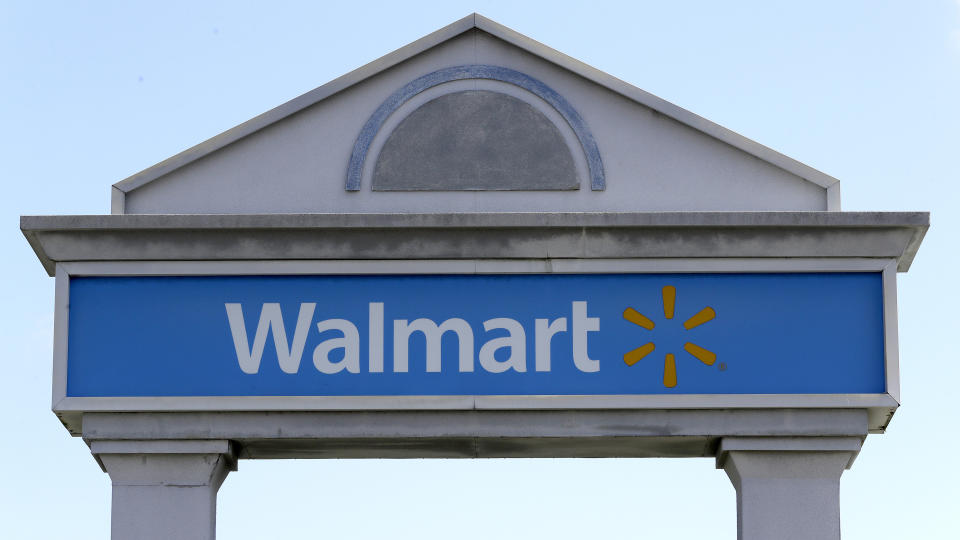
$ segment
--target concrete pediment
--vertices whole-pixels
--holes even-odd
[[[475,14],[463,19],[115,185],[113,212],[153,214],[288,213],[628,212],[671,211],[839,211],[839,183],[828,176]]]

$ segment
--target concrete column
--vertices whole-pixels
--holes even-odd
[[[236,468],[236,458],[231,443],[225,440],[199,441],[156,440],[152,441],[126,441],[109,440],[91,442],[91,450],[112,480],[112,507],[111,540],[166,540],[170,539],[213,540],[215,536],[217,491],[228,473]]]
[[[747,437],[722,439],[717,455],[717,468],[724,469],[736,489],[737,499],[738,540],[840,540],[839,484],[842,472],[849,467],[859,451],[862,441],[859,437]]]

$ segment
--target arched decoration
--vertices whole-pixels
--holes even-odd
[[[423,93],[407,102],[387,120],[368,151],[367,163],[364,167],[363,183],[372,191],[556,191],[579,190],[589,172],[574,133],[556,111],[528,92],[497,81],[472,80],[453,82]],[[502,91],[474,88],[459,90],[465,84],[483,86],[494,84],[497,89],[524,94],[525,99],[541,101],[541,109],[549,109],[548,114],[524,100]],[[444,93],[432,99],[422,100],[437,89]],[[578,154],[583,166],[579,168],[574,153]]]
[[[371,144],[388,117],[409,99],[426,90],[447,82],[471,79],[489,79],[514,85],[530,92],[542,99],[555,109],[564,119],[576,135],[586,157],[592,190],[600,191],[605,189],[605,178],[602,163],[597,145],[592,134],[581,117],[566,99],[544,83],[520,72],[504,67],[485,65],[464,65],[438,70],[416,79],[392,94],[380,105],[367,121],[356,141],[349,162],[345,187],[346,191],[359,191],[364,163]]]

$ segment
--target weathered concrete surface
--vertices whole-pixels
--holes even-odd
[[[409,190],[443,191],[468,190],[564,190],[577,189],[579,184],[572,156],[560,132],[547,117],[525,102],[505,94],[488,91],[464,91],[441,96],[423,105],[403,120],[392,132],[378,155],[371,188],[376,191]]]
[[[907,270],[929,225],[929,214],[921,212],[903,213],[762,212],[756,213],[611,213],[386,214],[228,215],[188,216],[184,215],[22,216],[21,229],[51,276],[56,262],[85,261],[402,259],[699,258],[755,257],[759,258],[832,257],[897,258],[900,272]]]
[[[806,409],[744,410],[446,411],[239,412],[183,413],[85,413],[83,420],[83,437],[90,445],[102,440],[196,440],[229,438],[239,445],[238,456],[245,458],[312,457],[465,457],[713,457],[720,438],[768,436],[791,437],[865,437],[868,431],[867,411],[860,409]]]

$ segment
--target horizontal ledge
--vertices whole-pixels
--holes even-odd
[[[26,232],[39,231],[114,229],[248,229],[331,228],[467,228],[562,227],[861,227],[929,227],[929,212],[640,212],[634,213],[578,212],[560,213],[526,212],[498,213],[415,214],[409,213],[280,214],[152,214],[21,216],[21,229]]]
[[[561,415],[573,415],[579,418],[602,416],[607,419],[626,416],[665,415],[669,417],[705,414],[724,422],[737,415],[774,415],[863,414],[870,432],[881,432],[899,404],[889,394],[775,395],[756,395],[627,396],[409,396],[387,397],[195,397],[114,398],[68,397],[61,400],[52,408],[73,435],[88,434],[86,417],[100,418],[106,416],[129,419],[144,416],[172,419],[214,415],[223,418],[290,417],[359,418],[403,416],[415,419],[451,415],[461,419],[510,415],[523,415],[538,419]],[[790,426],[778,419],[774,424],[789,432]]]
[[[728,395],[688,394],[682,395],[541,396],[347,396],[337,397],[315,396],[180,396],[158,397],[66,397],[56,404],[53,412],[166,412],[189,411],[371,411],[451,410],[519,410],[634,409],[651,410],[674,409],[775,409],[803,408],[860,409],[876,407],[895,408],[899,405],[889,394],[750,394]]]
[[[487,259],[718,258],[897,258],[899,271],[907,271],[927,229],[929,217],[927,213],[733,212],[729,213],[612,213],[392,214],[209,215],[22,216],[21,229],[47,271],[52,276],[57,262],[85,261],[312,260],[385,259],[394,260]]]
[[[224,439],[248,441],[283,441],[341,439],[400,441],[427,438],[502,438],[509,437],[546,439],[616,437],[639,438],[651,437],[728,436],[865,436],[869,430],[867,412],[861,409],[792,409],[773,410],[751,409],[725,410],[652,410],[438,411],[218,412],[197,412],[85,413],[81,433],[86,441],[125,439]]]
[[[410,275],[434,274],[458,275],[475,274],[584,274],[607,273],[761,273],[880,272],[892,263],[890,258],[739,258],[705,259],[684,258],[634,259],[630,258],[612,259],[595,258],[591,259],[502,259],[382,260],[378,259],[223,261],[90,261],[62,262],[60,268],[71,277],[90,276],[159,276],[292,275]]]

